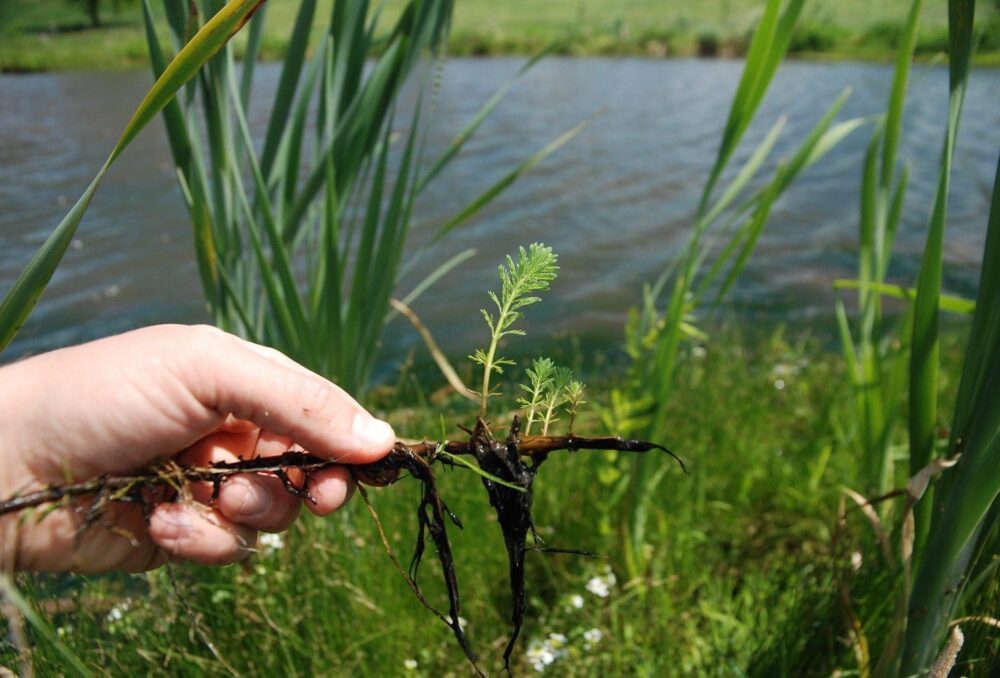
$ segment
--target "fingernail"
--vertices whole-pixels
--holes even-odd
[[[372,447],[387,447],[394,438],[394,432],[389,424],[366,414],[360,413],[355,416],[353,423],[353,432],[361,444]]]

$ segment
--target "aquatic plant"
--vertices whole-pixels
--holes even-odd
[[[457,570],[447,527],[449,522],[461,528],[461,521],[447,506],[439,491],[434,470],[436,464],[472,470],[479,476],[497,516],[508,558],[512,629],[503,654],[504,668],[509,670],[511,656],[525,619],[526,603],[525,558],[529,551],[582,554],[587,552],[546,546],[536,532],[532,518],[533,482],[542,464],[556,451],[601,450],[636,453],[660,450],[685,466],[673,452],[656,443],[613,436],[591,437],[574,434],[571,426],[564,435],[548,435],[557,408],[568,401],[571,420],[582,400],[583,386],[566,370],[543,359],[534,361],[536,377],[550,371],[554,376],[540,387],[544,410],[542,435],[521,434],[520,417],[515,415],[504,436],[497,436],[485,408],[491,393],[488,375],[514,362],[497,356],[496,351],[500,337],[524,334],[514,327],[523,308],[541,300],[530,293],[546,289],[556,275],[556,255],[545,245],[534,243],[498,268],[502,291],[488,295],[499,311],[495,317],[483,308],[482,313],[491,332],[490,349],[479,349],[470,357],[484,368],[482,407],[473,427],[464,429],[468,439],[410,443],[398,441],[388,455],[377,462],[351,467],[356,478],[369,485],[382,486],[396,482],[404,471],[422,485],[415,550],[407,571],[400,567],[365,490],[360,491],[378,527],[385,548],[419,601],[452,631],[467,658],[480,673],[475,654],[463,628]],[[109,508],[116,503],[140,504],[149,513],[154,501],[186,501],[190,495],[188,483],[207,483],[214,501],[224,483],[235,475],[245,473],[268,474],[281,480],[286,490],[309,501],[308,476],[337,463],[296,450],[274,456],[252,458],[197,467],[166,461],[126,476],[106,476],[24,492],[0,502],[0,516],[40,507],[66,507],[80,513],[79,533],[101,525]],[[448,597],[448,613],[442,612],[428,602],[416,580],[428,537],[434,543]],[[293,483],[288,472],[294,468],[305,476],[299,484]],[[605,574],[603,586],[613,585],[613,575]],[[83,505],[76,500],[81,496],[93,500]],[[475,465],[463,459],[472,456]]]

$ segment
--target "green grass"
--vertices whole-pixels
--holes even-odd
[[[760,15],[763,3],[756,0],[684,0],[668,3],[657,0],[558,0],[544,4],[521,0],[499,3],[484,0],[463,0],[457,4],[451,47],[452,54],[530,54],[555,41],[562,53],[584,55],[604,54],[665,55],[740,55],[746,50],[748,33]],[[129,3],[116,13],[110,3],[104,14],[107,27],[90,29],[82,6],[59,0],[4,0],[0,5],[0,70],[15,71],[137,67],[146,64],[146,51],[138,5]],[[807,3],[791,53],[839,58],[889,59],[901,31],[907,3],[903,1],[870,3],[863,0],[815,0]],[[927,57],[941,52],[946,42],[946,0],[930,0],[926,5],[922,30],[918,38],[917,53]],[[298,2],[269,2],[272,26],[264,36],[262,53],[265,58],[279,58],[283,53]],[[982,41],[979,59],[985,63],[996,62],[1000,53],[1000,24],[995,3],[979,3],[977,25]],[[388,1],[387,19],[401,4],[401,0]],[[319,2],[321,16],[325,15],[333,0]]]
[[[895,582],[870,549],[870,528],[856,510],[834,543],[839,487],[856,473],[850,438],[850,393],[841,361],[830,340],[781,332],[749,337],[732,329],[713,328],[713,341],[685,355],[678,372],[678,389],[665,441],[690,465],[690,477],[670,469],[652,504],[647,543],[652,569],[643,582],[626,581],[619,531],[624,514],[604,508],[624,461],[603,453],[558,454],[547,463],[536,482],[535,519],[549,545],[592,550],[603,558],[528,554],[529,612],[514,674],[533,673],[525,653],[529,645],[559,632],[567,637],[566,654],[550,667],[554,675],[824,675],[858,668],[839,592],[846,585],[874,652],[892,614],[885,593]],[[177,567],[183,602],[177,598],[163,570],[147,577],[57,580],[24,577],[54,596],[75,600],[77,612],[48,615],[63,641],[88,664],[116,674],[166,673],[184,675],[226,672],[191,624],[191,610],[223,660],[246,675],[402,675],[407,658],[418,661],[417,675],[467,675],[464,657],[448,631],[419,606],[387,558],[361,501],[357,499],[341,514],[325,520],[303,519],[285,536],[285,548],[263,553],[243,564],[221,569]],[[451,529],[469,634],[487,672],[496,674],[507,626],[506,562],[498,529],[477,477],[459,470],[441,473],[442,494],[466,525],[463,531]],[[402,436],[437,437],[443,423],[454,435],[456,422],[471,423],[476,406],[453,396],[434,396],[443,382],[430,368],[401,372],[397,382],[375,394],[372,406],[389,418]],[[406,480],[371,494],[401,561],[408,562],[416,526],[417,484]],[[602,433],[596,410],[622,371],[615,357],[572,350],[573,342],[562,341],[552,357],[591,372],[588,415],[578,424],[579,431]],[[57,674],[65,666],[53,647],[38,638],[34,657],[39,675]],[[444,604],[433,554],[422,564],[421,581],[432,599]],[[609,565],[618,580],[604,599],[586,590],[589,579],[604,576]],[[956,364],[965,331],[948,330],[944,342],[945,364]],[[958,375],[945,371],[941,385],[944,402],[951,403]],[[855,549],[867,554],[858,573],[846,565]],[[583,632],[597,628],[604,637],[586,650]],[[506,404],[495,401],[492,411],[505,420]],[[128,600],[120,617],[108,612]]]

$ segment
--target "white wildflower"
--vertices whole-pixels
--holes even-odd
[[[584,597],[578,594],[573,594],[569,599],[569,605],[573,608],[577,609],[581,609],[584,605]]]
[[[604,598],[609,596],[610,592],[610,588],[604,578],[600,577],[592,577],[587,583],[585,587],[587,591],[599,597]]]
[[[590,578],[585,586],[586,590],[595,595],[602,598],[608,597],[613,584],[607,577],[598,576]]]
[[[608,597],[610,590],[615,586],[617,580],[610,565],[604,568],[604,575],[592,577],[587,583],[585,587],[587,591],[602,598]]]
[[[774,381],[774,387],[778,390],[782,390],[785,388],[786,384],[784,380],[782,379],[778,379]]]
[[[409,658],[404,660],[403,665],[404,663],[404,668],[408,671],[415,671],[418,667],[418,663],[415,659]]]
[[[277,533],[265,533],[259,536],[258,543],[259,545],[269,551],[284,549],[285,544],[282,535]]]
[[[557,650],[565,646],[567,642],[567,638],[564,634],[558,633],[550,633],[547,642],[551,648]]]
[[[707,350],[702,346],[694,346],[691,350],[692,357],[696,359],[704,359],[707,355]]]
[[[131,605],[131,601],[127,599],[111,608],[106,616],[106,621],[110,623],[120,622],[124,618],[124,614],[128,611]]]
[[[550,633],[545,641],[532,640],[526,653],[526,658],[536,672],[542,672],[550,665],[567,654],[567,637],[560,633]]]
[[[526,658],[536,672],[543,672],[547,666],[551,664],[556,660],[556,656],[551,647],[546,643],[542,643],[536,640],[532,640],[526,652]]]
[[[584,631],[583,636],[584,639],[588,645],[598,644],[603,638],[603,634],[599,628],[593,628],[588,630]]]

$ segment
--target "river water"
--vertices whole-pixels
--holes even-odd
[[[585,131],[521,180],[472,223],[424,251],[415,269],[423,270],[468,247],[479,252],[415,303],[415,309],[448,351],[468,352],[486,334],[477,311],[496,279],[496,265],[518,245],[541,239],[561,254],[561,273],[545,303],[531,310],[528,329],[541,333],[568,332],[618,339],[627,309],[639,300],[642,284],[656,277],[684,243],[695,203],[713,159],[742,64],[724,60],[550,59],[539,64],[515,87],[459,158],[424,194],[410,239],[414,250],[448,217],[527,156],[581,120],[594,116]],[[187,221],[161,125],[157,121],[136,140],[106,178],[45,296],[3,360],[149,323],[206,320]],[[148,72],[0,75],[0,294],[9,288],[20,269],[90,181],[150,83]],[[731,296],[725,311],[747,322],[826,323],[832,314],[832,279],[854,276],[861,158],[872,128],[858,131],[800,179],[777,204],[753,260]],[[1000,70],[979,69],[972,74],[955,161],[946,245],[945,290],[967,296],[975,294],[994,172],[1000,147]],[[845,86],[853,90],[840,118],[874,115],[884,110],[892,74],[889,65],[791,62],[782,66],[736,160],[744,159],[778,116],[786,113],[789,121],[773,156],[788,155]],[[920,65],[913,72],[900,157],[912,163],[910,188],[891,273],[893,280],[909,285],[917,268],[933,196],[947,108],[947,69]],[[511,78],[523,62],[513,59],[453,59],[445,66],[429,129],[430,149],[443,148],[490,95]],[[250,122],[261,130],[278,74],[277,65],[261,66]],[[399,319],[386,334],[388,361],[421,340]],[[404,293],[420,278],[414,275],[403,280]]]

